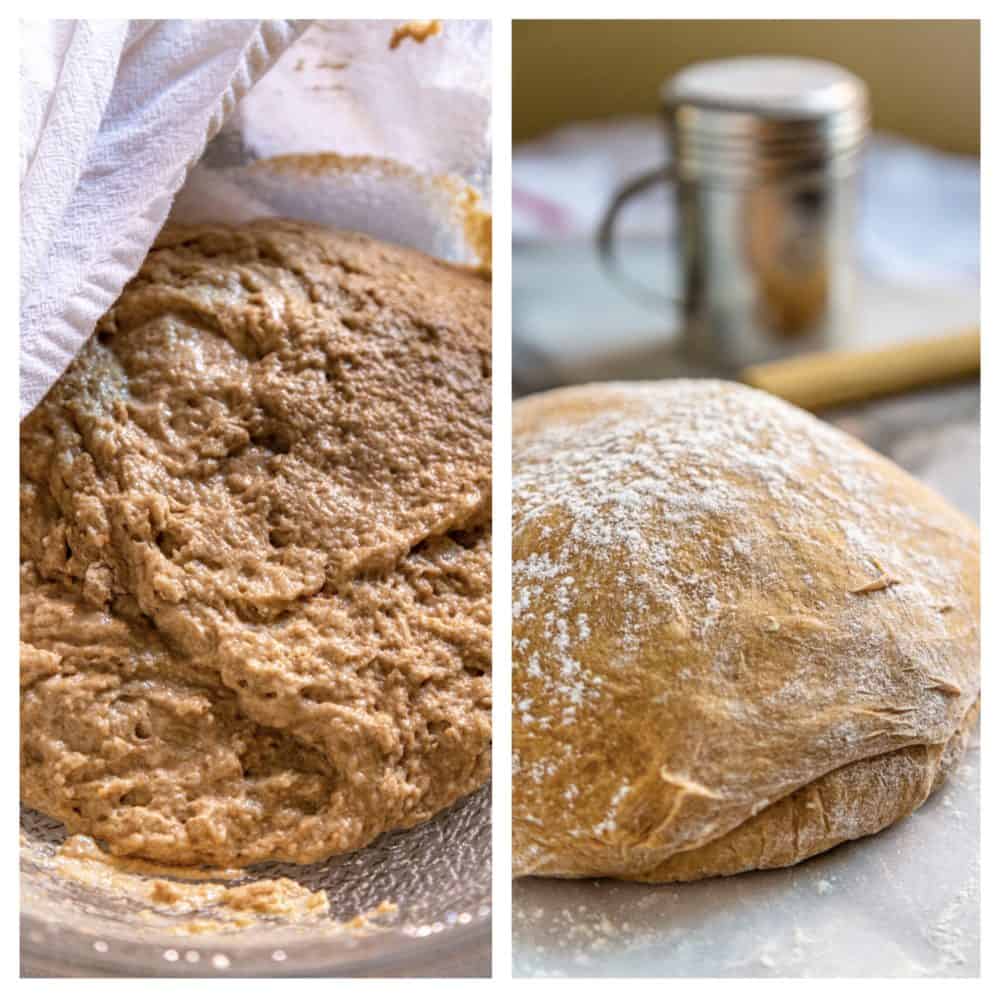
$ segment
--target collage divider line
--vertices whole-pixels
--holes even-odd
[[[493,81],[492,117],[493,143],[492,207],[493,215],[493,552],[493,652],[492,885],[492,966],[494,981],[509,981],[511,974],[511,806],[511,730],[510,726],[511,646],[511,320],[511,152],[512,148],[511,85],[511,19],[494,17],[492,35]]]

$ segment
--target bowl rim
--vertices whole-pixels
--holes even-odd
[[[468,923],[444,924],[440,930],[421,935],[411,926],[381,928],[371,935],[336,938],[309,936],[295,929],[254,936],[252,941],[240,943],[240,932],[144,941],[111,934],[81,933],[68,922],[43,918],[21,911],[21,976],[28,978],[56,976],[198,977],[325,977],[442,975],[445,968],[465,957],[477,955],[491,965],[492,906],[483,902]],[[227,960],[218,966],[214,960],[221,955]],[[279,961],[272,956],[279,951],[286,957]]]

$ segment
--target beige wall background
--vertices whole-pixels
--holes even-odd
[[[918,141],[956,152],[978,153],[980,120],[980,37],[978,21],[751,21],[670,20],[666,21],[513,21],[513,140],[529,139],[568,121],[622,114],[656,111],[658,86],[664,78],[692,61],[751,54],[788,54],[828,59],[844,65],[865,79],[871,89],[875,127],[904,134]]]

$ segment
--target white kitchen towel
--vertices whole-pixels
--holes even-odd
[[[190,169],[240,99],[309,23],[288,21],[224,20],[103,21],[64,20],[21,23],[21,204],[20,400],[22,416],[31,410],[67,366],[144,258]]]
[[[404,164],[426,175],[456,174],[488,196],[490,173],[491,32],[489,20],[448,20],[433,22],[434,34],[405,33],[406,22],[379,20],[318,21],[279,59],[272,72],[243,100],[225,129],[241,132],[242,140],[256,158],[334,152],[344,157],[373,156]]]
[[[438,22],[352,21],[315,21],[239,105],[189,175],[171,210],[170,221],[238,223],[267,215],[297,218],[367,234],[457,262],[490,264],[485,207],[489,204],[491,113],[490,21],[483,20],[446,20]],[[415,30],[419,24],[434,26],[430,33]]]

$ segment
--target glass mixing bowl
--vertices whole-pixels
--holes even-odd
[[[312,890],[325,889],[330,903],[329,919],[307,924],[267,920],[242,930],[196,935],[180,934],[142,919],[150,904],[61,876],[51,861],[66,832],[61,825],[31,810],[22,811],[21,888],[22,938],[22,976],[332,976],[489,975],[491,874],[490,798],[488,785],[417,828],[385,835],[364,850],[310,865],[264,864],[248,869],[248,879],[288,877]],[[377,927],[360,932],[345,930],[340,923],[373,911],[387,899],[399,909]]]

